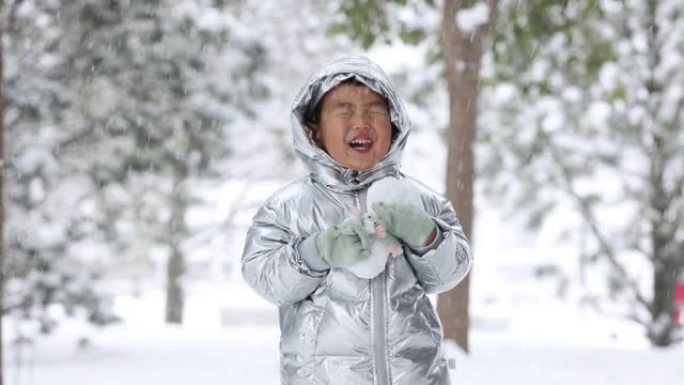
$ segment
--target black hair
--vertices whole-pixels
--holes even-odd
[[[321,113],[323,102],[325,95],[331,90],[328,90],[317,102],[314,106],[308,105],[304,115],[304,122],[308,125],[313,125],[317,126],[320,122]],[[350,78],[343,81],[336,85],[333,89],[338,86],[341,85],[367,86],[356,78]],[[389,101],[388,106],[389,108]]]
[[[307,126],[317,126],[320,122],[323,98],[321,98],[315,105],[313,108],[307,108],[304,115],[304,121]]]
[[[303,116],[306,129],[309,130],[309,135],[313,140],[315,137],[314,132],[315,128],[319,125],[320,121],[323,102],[325,95],[325,93],[314,106],[308,105]],[[355,78],[350,78],[341,82],[333,88],[334,88],[340,85],[346,85],[363,86],[367,87],[367,85]],[[399,135],[399,131],[393,122],[391,122],[392,132],[392,142]],[[382,95],[386,102],[388,110],[390,109],[390,101],[383,95]]]

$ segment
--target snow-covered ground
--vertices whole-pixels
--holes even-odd
[[[161,290],[147,289],[142,296],[120,295],[114,306],[126,323],[99,330],[79,322],[67,321],[53,335],[38,339],[31,345],[5,347],[5,376],[7,385],[147,385],[151,384],[184,385],[191,383],[206,385],[233,384],[270,385],[278,383],[278,330],[275,309],[255,295],[242,282],[193,282],[188,293],[186,318],[183,326],[164,325],[163,319],[163,298]],[[664,350],[650,349],[638,328],[622,321],[579,310],[563,302],[548,300],[531,300],[516,306],[506,307],[475,303],[469,356],[448,343],[446,350],[449,357],[456,359],[456,369],[450,372],[455,384],[573,384],[631,384],[684,384],[684,346]],[[7,340],[16,334],[16,324],[7,319],[3,328]],[[475,276],[485,282],[488,276]]]

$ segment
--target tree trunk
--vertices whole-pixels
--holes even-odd
[[[172,323],[181,324],[183,319],[184,295],[181,279],[185,269],[183,255],[176,245],[171,245],[171,253],[167,267],[167,286],[166,309],[166,323]]]
[[[188,173],[184,165],[180,164],[175,164],[174,177],[174,186],[171,195],[171,206],[172,212],[169,225],[170,253],[169,261],[167,267],[167,287],[166,310],[166,322],[181,324],[183,319],[184,301],[184,292],[182,283],[182,279],[185,272],[185,259],[180,244],[186,233],[185,222],[185,215],[187,208],[186,189],[186,185]]]
[[[674,317],[675,312],[674,295],[675,286],[681,271],[678,259],[683,257],[677,253],[675,233],[674,229],[677,225],[668,220],[667,212],[674,212],[677,197],[668,195],[665,185],[664,174],[665,166],[668,161],[665,146],[666,139],[657,131],[653,136],[653,153],[651,157],[650,178],[650,208],[655,215],[650,215],[651,254],[654,268],[653,275],[653,298],[650,310],[651,314],[651,324],[648,331],[648,337],[653,345],[663,347],[671,345],[674,341],[677,327]]]
[[[473,147],[476,136],[476,123],[478,108],[478,87],[483,39],[486,35],[494,13],[497,1],[493,0],[486,2],[489,8],[488,21],[471,32],[465,32],[458,28],[456,17],[458,12],[471,6],[472,1],[454,0],[445,0],[443,11],[443,23],[442,27],[444,50],[444,58],[448,83],[450,106],[450,120],[448,134],[448,150],[446,184],[446,196],[453,204],[467,237],[472,241],[472,232],[474,215],[473,209],[474,158]],[[465,352],[469,351],[468,333],[469,329],[469,294],[470,274],[454,290],[438,295],[438,311],[444,330],[444,338],[455,341]]]
[[[4,227],[5,214],[4,185],[5,168],[4,155],[4,106],[5,106],[3,89],[4,81],[4,65],[3,47],[4,35],[3,33],[5,26],[0,23],[0,385],[4,384],[3,375],[4,368],[3,361],[3,347],[2,322],[4,310],[4,293],[5,271],[4,266],[5,262]],[[3,1],[0,0],[0,11],[3,11]]]
[[[653,214],[646,217],[650,219],[651,250],[653,265],[653,298],[650,309],[651,320],[648,330],[648,336],[653,346],[665,347],[675,343],[678,326],[675,319],[674,289],[681,273],[681,262],[680,248],[677,244],[676,229],[680,226],[667,212],[675,213],[679,194],[668,191],[665,174],[667,169],[675,169],[667,141],[675,136],[681,125],[676,122],[670,126],[661,122],[662,126],[653,129],[652,138],[652,147],[649,155],[650,163],[649,175],[650,209]],[[663,91],[664,87],[656,77],[655,72],[661,65],[662,49],[658,41],[660,30],[656,17],[659,3],[654,0],[650,0],[647,5],[648,45],[648,62],[650,74],[646,87],[650,95],[646,106],[654,122],[658,122],[659,113],[662,109]]]
[[[2,336],[2,316],[5,311],[5,303],[4,299],[5,295],[5,194],[5,120],[5,101],[4,92],[5,79],[4,66],[5,58],[3,55],[4,28],[5,29],[4,23],[0,22],[0,385],[4,384],[3,374],[4,368],[3,362],[4,358],[2,347],[4,343]],[[0,12],[2,12],[4,7],[4,2],[0,0]]]

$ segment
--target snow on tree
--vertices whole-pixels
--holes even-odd
[[[98,216],[103,226],[109,226],[117,241],[132,253],[146,253],[150,250],[133,250],[136,234],[140,226],[146,229],[153,245],[165,248],[168,254],[166,281],[167,293],[166,321],[182,323],[183,303],[183,278],[186,267],[188,250],[182,245],[192,232],[187,223],[188,211],[195,201],[190,190],[194,179],[208,177],[215,178],[229,173],[223,167],[239,137],[232,135],[233,125],[256,113],[251,102],[265,96],[267,91],[256,76],[266,53],[256,34],[231,14],[231,7],[208,1],[160,1],[150,2],[110,2],[107,7],[94,0],[66,6],[65,18],[77,28],[69,31],[72,63],[86,100],[96,100],[94,104],[84,103],[78,116],[90,116],[86,123],[92,127],[93,148],[100,156],[83,171],[93,176],[101,211]]]
[[[268,54],[262,63],[265,68],[263,81],[268,87],[270,97],[254,102],[255,113],[252,120],[244,120],[234,126],[236,134],[241,138],[240,143],[234,150],[230,165],[232,175],[246,179],[280,178],[288,179],[300,176],[305,172],[305,167],[299,162],[292,148],[290,113],[291,104],[296,93],[310,75],[324,64],[336,57],[358,52],[358,48],[348,39],[341,36],[331,36],[326,33],[326,27],[332,23],[334,4],[311,1],[292,3],[248,0],[235,7],[235,17],[242,21],[267,49]]]
[[[58,53],[59,29],[55,15],[57,4],[49,2],[18,1],[2,6],[4,75],[3,82],[3,100],[6,110],[4,125],[6,140],[5,162],[3,173],[7,195],[4,217],[7,233],[5,245],[3,314],[11,313],[30,324],[25,333],[31,335],[32,329],[47,333],[57,324],[56,306],[68,314],[81,316],[94,323],[103,324],[116,320],[108,305],[108,300],[93,283],[99,275],[96,269],[84,268],[84,264],[71,253],[74,237],[69,230],[76,218],[65,214],[75,209],[77,197],[73,178],[59,162],[60,152],[72,144],[77,132],[69,126],[59,126],[66,118],[65,107],[74,102],[74,94],[62,81],[61,63]]]
[[[123,1],[16,2],[14,29],[9,31],[6,47],[9,138],[7,178],[10,189],[7,302],[13,312],[42,322],[41,328],[47,331],[57,322],[49,317],[49,307],[85,307],[93,321],[109,321],[113,316],[102,309],[102,296],[94,291],[93,280],[136,259],[148,259],[152,248],[161,248],[169,255],[167,320],[180,323],[182,315],[182,275],[187,251],[182,245],[193,229],[188,228],[185,217],[189,208],[197,202],[190,191],[195,180],[230,174],[224,167],[234,144],[232,125],[256,114],[251,103],[267,95],[268,90],[256,77],[266,53],[257,36],[230,13],[230,7],[214,1],[169,1],[135,2]]]
[[[684,105],[684,6],[681,1],[606,0],[583,2],[558,2],[540,0],[527,2],[502,1],[493,50],[487,58],[486,81],[492,84],[484,98],[483,142],[493,146],[481,152],[486,159],[479,172],[493,177],[487,188],[491,193],[512,199],[516,207],[527,212],[530,225],[538,227],[555,207],[575,207],[566,217],[566,231],[571,240],[582,242],[581,268],[586,278],[583,301],[612,312],[617,311],[643,325],[650,341],[656,346],[667,346],[678,340],[674,312],[673,289],[684,268]]]

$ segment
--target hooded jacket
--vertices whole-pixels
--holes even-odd
[[[427,294],[451,290],[468,272],[472,261],[468,243],[453,209],[447,200],[417,181],[402,174],[399,169],[401,154],[410,130],[410,123],[403,106],[380,67],[364,57],[351,57],[333,61],[310,78],[295,98],[292,109],[293,148],[311,171],[307,177],[289,184],[272,195],[257,212],[248,231],[242,261],[243,276],[253,289],[278,307],[281,336],[281,380],[283,384],[408,385],[450,384],[446,361],[441,350],[442,328]],[[348,217],[352,208],[357,207],[365,211],[365,194],[371,183],[387,176],[406,178],[420,191],[423,208],[434,220],[439,231],[437,239],[430,247],[420,250],[405,247],[403,256],[388,259],[386,270],[373,279],[361,279],[342,268],[315,270],[302,256],[316,252],[313,240],[318,233]],[[391,123],[397,131],[387,154],[371,169],[364,171],[345,170],[312,140],[304,123],[304,116],[335,86],[351,77],[388,99]]]

